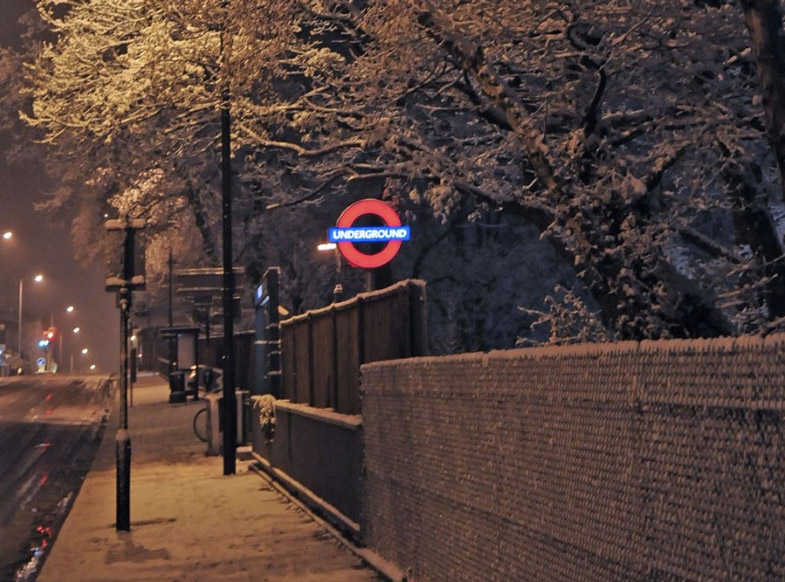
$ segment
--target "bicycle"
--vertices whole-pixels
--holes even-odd
[[[206,406],[196,412],[193,419],[192,425],[195,436],[202,442],[207,442],[208,438],[207,432],[207,416],[205,415],[203,422],[204,432],[200,432],[199,420],[201,415],[205,414],[208,410]]]
[[[207,442],[209,434],[209,426],[208,419],[209,415],[206,414],[208,410],[209,400],[205,399],[203,401],[205,405],[195,413],[192,423],[193,432],[198,439],[202,442]],[[214,387],[206,391],[207,394],[221,392],[222,388],[218,387]],[[205,417],[202,419],[202,414]]]

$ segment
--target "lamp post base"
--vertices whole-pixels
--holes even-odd
[[[116,531],[130,531],[130,482],[131,460],[131,447],[130,436],[127,430],[122,428],[117,431],[115,451],[116,455]]]

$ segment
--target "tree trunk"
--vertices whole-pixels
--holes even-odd
[[[785,200],[785,39],[779,0],[740,0],[756,60],[767,130],[768,141],[778,164],[783,200]]]
[[[207,212],[201,200],[197,191],[190,185],[186,187],[185,195],[188,201],[194,216],[195,224],[202,237],[202,247],[206,256],[208,257],[210,265],[218,265],[219,261],[215,243],[210,227]]]
[[[751,177],[754,173],[751,168],[744,169],[730,163],[723,172],[723,177],[728,185],[733,206],[733,217],[737,243],[749,245],[757,263],[762,265],[759,273],[768,278],[763,293],[768,309],[768,318],[772,321],[785,316],[785,264],[782,260],[782,249],[772,217],[764,200],[759,199],[758,190]]]

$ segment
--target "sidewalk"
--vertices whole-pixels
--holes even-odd
[[[256,473],[248,471],[249,461],[237,460],[237,475],[222,476],[222,458],[204,456],[205,444],[195,439],[190,422],[202,403],[168,404],[168,387],[159,377],[142,377],[134,388],[134,407],[129,409],[129,429],[132,445],[131,496],[131,532],[115,531],[115,495],[114,442],[119,414],[113,413],[97,456],[37,581],[41,582],[211,582],[366,582],[382,580],[355,556]]]

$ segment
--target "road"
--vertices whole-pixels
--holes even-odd
[[[94,457],[103,427],[111,396],[110,383],[106,377],[86,377],[51,375],[36,375],[0,379],[0,580],[22,582],[34,580],[37,570],[62,522]]]

